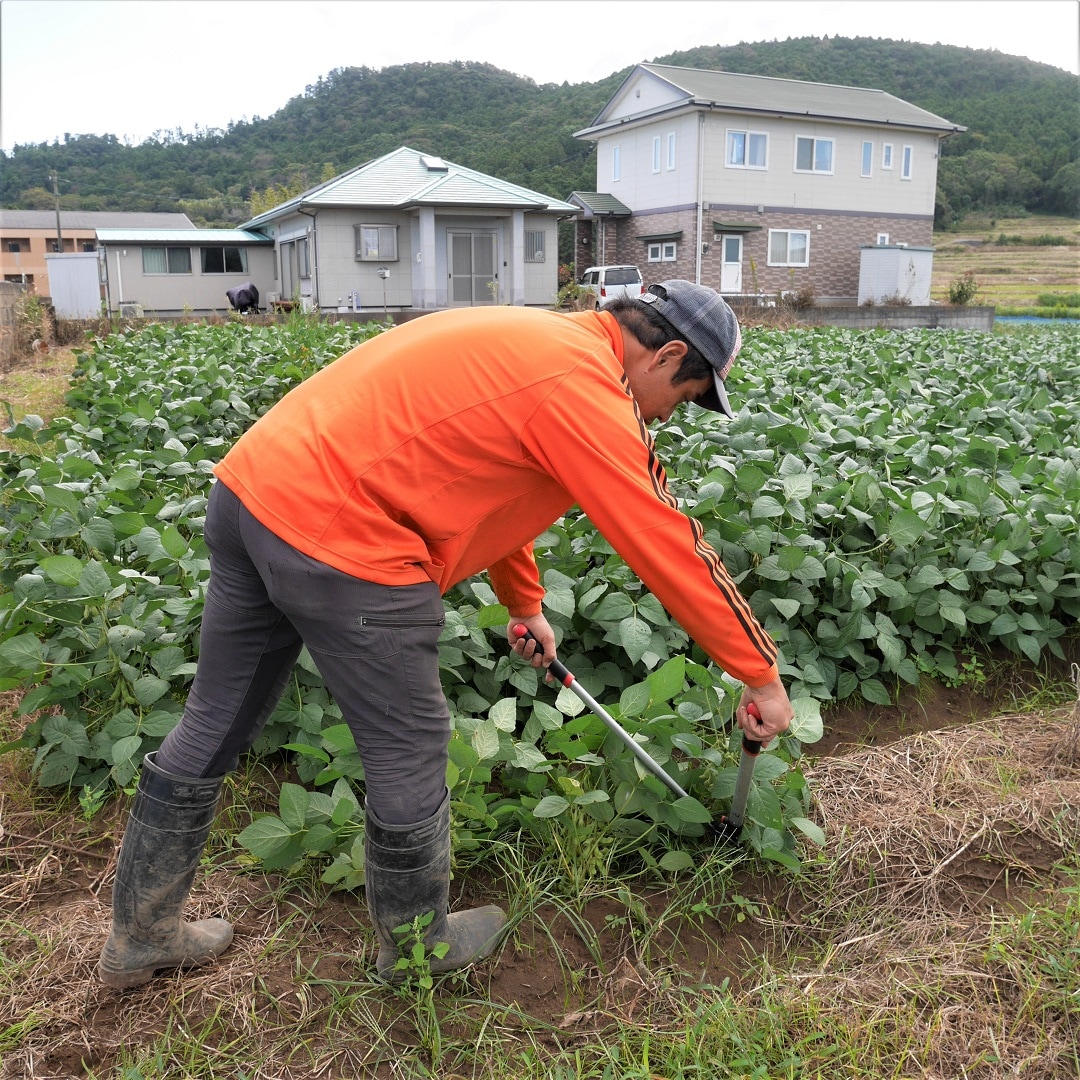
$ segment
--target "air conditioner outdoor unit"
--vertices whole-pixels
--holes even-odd
[[[119,306],[120,314],[121,318],[139,318],[143,316],[143,308],[141,304],[135,303],[121,302]]]

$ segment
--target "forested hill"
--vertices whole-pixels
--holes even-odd
[[[410,64],[374,70],[358,66],[333,70],[270,117],[232,122],[226,130],[163,131],[138,146],[125,145],[112,135],[69,134],[57,143],[18,147],[0,157],[0,206],[51,210],[55,200],[43,181],[54,169],[61,178],[61,206],[68,209],[181,210],[204,225],[233,225],[251,216],[251,204],[281,191],[296,192],[405,144],[560,198],[596,187],[592,146],[572,139],[572,132],[588,125],[631,69],[627,68],[595,83],[539,84],[484,63]],[[1077,113],[1080,78],[1059,69],[993,51],[864,38],[804,38],[726,47],[702,47],[657,58],[655,62],[882,89],[969,129],[944,141],[939,173],[938,216],[942,224],[973,208],[1043,210],[1080,216],[1080,136]]]

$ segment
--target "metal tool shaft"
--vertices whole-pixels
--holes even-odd
[[[634,755],[638,761],[680,798],[688,797],[688,793],[659,765],[580,683],[569,669],[560,661],[556,659],[550,663],[549,670],[562,684],[573,692],[590,710],[594,712]],[[513,630],[521,637],[535,641],[534,637],[524,625],[516,625]]]

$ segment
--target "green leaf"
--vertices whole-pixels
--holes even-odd
[[[658,702],[669,702],[683,691],[685,682],[686,658],[681,654],[668,660],[659,668],[648,676],[647,682],[649,687],[651,700]]]
[[[779,830],[783,829],[783,816],[779,798],[772,786],[761,782],[756,775],[747,796],[746,816],[759,825]]]
[[[46,757],[38,773],[38,782],[44,787],[60,786],[69,784],[79,766],[79,755],[62,750],[54,749]]]
[[[517,717],[517,698],[503,698],[494,704],[489,711],[488,716],[498,730],[506,732],[512,732],[516,729]]]
[[[555,818],[569,809],[570,804],[567,799],[556,795],[550,795],[541,799],[539,803],[533,808],[532,815],[537,818]]]
[[[546,771],[547,759],[536,747],[526,743],[517,742],[514,747],[513,765],[531,772]]]
[[[310,798],[310,793],[304,788],[286,781],[281,787],[279,795],[279,811],[282,822],[292,830],[297,831],[305,827]]]
[[[790,573],[798,569],[803,563],[807,556],[807,551],[800,547],[790,545],[780,549],[776,555],[778,567]]]
[[[859,685],[860,691],[864,699],[869,702],[884,705],[891,705],[891,698],[888,692],[882,683],[876,679],[866,679],[861,681]]]
[[[189,549],[188,542],[175,526],[169,525],[161,531],[161,544],[165,551],[174,559],[179,559],[185,555]]]
[[[766,484],[768,477],[759,467],[753,464],[748,463],[739,467],[736,476],[736,485],[739,490],[747,494],[752,494],[760,491]]]
[[[486,720],[473,731],[471,741],[480,761],[489,761],[495,759],[498,755],[500,747],[499,730],[492,720]]]
[[[675,872],[693,869],[696,865],[694,859],[685,851],[669,851],[658,860],[660,868],[668,872]]]
[[[621,621],[618,628],[619,639],[628,656],[635,662],[640,660],[651,643],[652,631],[648,624],[634,616]]]
[[[44,557],[39,564],[41,569],[50,580],[59,585],[71,587],[78,585],[84,566],[80,560],[72,556],[64,555]]]
[[[630,718],[641,716],[648,708],[651,698],[650,685],[646,682],[636,684],[625,689],[621,694],[619,706],[622,716]]]
[[[791,701],[794,717],[788,731],[804,745],[815,743],[823,737],[823,720],[821,714],[820,701],[814,698],[800,696]]]
[[[482,606],[477,615],[477,625],[479,629],[483,630],[495,627],[506,627],[509,622],[509,613],[507,608],[500,604]]]
[[[599,623],[618,622],[632,615],[634,610],[632,602],[625,594],[612,592],[605,596],[590,617]]]
[[[799,859],[791,853],[772,847],[763,847],[760,851],[761,856],[767,860],[777,862],[794,872],[800,872],[802,864]]]
[[[784,618],[788,620],[793,619],[799,612],[801,608],[801,603],[797,600],[786,598],[771,597],[770,601],[773,605]]]
[[[176,646],[167,646],[156,651],[150,656],[151,665],[160,677],[167,680],[180,675],[194,674],[196,665],[187,661],[184,650]]]
[[[132,689],[136,699],[143,708],[147,708],[167,694],[170,688],[169,682],[154,675],[144,675],[133,682]]]
[[[897,547],[904,548],[909,547],[917,542],[925,533],[927,529],[926,522],[917,514],[910,510],[902,509],[893,515],[889,520],[888,529],[889,536]]]
[[[81,591],[88,597],[104,598],[112,588],[112,582],[107,571],[97,560],[92,560],[86,564],[80,575],[78,583]]]
[[[307,852],[323,852],[328,851],[335,847],[338,841],[338,836],[336,831],[326,824],[319,823],[312,826],[304,835],[302,841],[302,849]]]
[[[708,824],[712,822],[712,814],[702,803],[692,796],[687,796],[676,799],[671,805],[680,820],[686,822]]]
[[[44,650],[41,642],[34,634],[22,634],[4,641],[0,646],[0,659],[12,673],[29,674],[37,670],[44,663]]]
[[[258,858],[265,860],[278,856],[287,849],[296,834],[297,830],[289,826],[281,818],[271,815],[258,819],[239,833],[237,838],[240,844]]]
[[[812,821],[804,817],[792,817],[788,819],[788,824],[797,829],[810,839],[813,843],[820,847],[824,847],[826,843],[826,839],[824,831],[821,827]]]
[[[119,739],[111,745],[110,762],[115,765],[124,763],[134,758],[142,745],[142,738],[136,734]]]
[[[769,519],[782,516],[784,512],[784,506],[775,497],[768,495],[763,495],[754,500],[750,513],[751,519]]]

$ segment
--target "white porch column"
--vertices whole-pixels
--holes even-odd
[[[426,309],[434,309],[437,305],[437,257],[434,207],[421,207],[419,213],[419,228],[420,248],[418,256],[421,264],[421,286],[419,298],[419,307]]]
[[[525,302],[525,278],[524,211],[516,210],[511,213],[511,257],[508,261],[509,267],[502,267],[502,292],[504,301],[516,306],[523,306]]]

